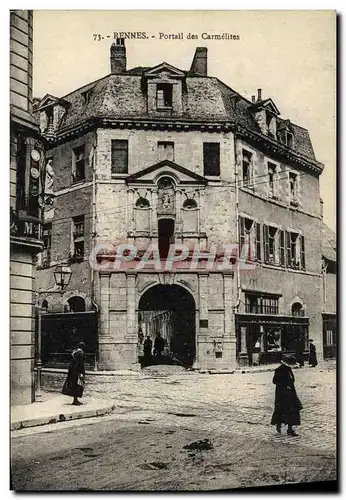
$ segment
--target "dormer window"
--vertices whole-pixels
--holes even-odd
[[[81,94],[83,100],[83,104],[88,104],[90,101],[91,95],[91,91],[90,89],[86,91]]]
[[[286,145],[290,148],[293,148],[293,134],[287,131],[285,133],[285,141]]]
[[[54,126],[54,121],[53,108],[51,108],[46,110],[47,122],[47,128],[45,132],[50,133],[48,132],[53,132]]]
[[[276,139],[276,118],[272,114],[267,111],[266,114],[266,119],[268,134],[268,136],[274,139]]]
[[[163,83],[161,84],[157,84],[157,92],[156,96],[157,106],[158,109],[167,108],[172,108],[173,96],[173,85],[171,84]]]

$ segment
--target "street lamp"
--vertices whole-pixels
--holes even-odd
[[[41,294],[46,293],[52,294],[53,293],[58,293],[63,294],[70,281],[72,274],[70,267],[63,265],[58,265],[53,272],[56,285],[60,288],[57,290],[41,290],[37,291],[38,297],[39,299]],[[38,311],[38,334],[37,349],[38,353],[36,366],[37,370],[37,387],[35,397],[35,402],[42,402],[41,382],[42,364],[41,354],[42,346],[42,310],[39,302]]]

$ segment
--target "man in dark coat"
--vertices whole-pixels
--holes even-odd
[[[84,388],[85,375],[84,358],[84,353],[85,345],[83,342],[79,342],[77,349],[72,352],[72,359],[69,368],[67,376],[62,390],[62,394],[73,397],[72,405],[82,405],[78,398],[82,397]]]
[[[161,336],[159,332],[155,340],[154,345],[155,354],[158,356],[160,356],[161,355],[163,350],[164,350],[165,345],[165,341]]]
[[[311,365],[313,367],[317,366],[318,362],[317,363],[316,348],[314,344],[312,339],[309,339],[309,348],[310,346],[309,353],[309,365]]]
[[[303,407],[296,393],[294,382],[295,380],[291,366],[295,364],[295,360],[294,356],[287,355],[283,355],[281,364],[275,371],[273,379],[273,383],[276,385],[275,396],[275,406],[271,421],[271,425],[276,425],[277,432],[281,433],[281,424],[287,424],[288,426],[287,434],[291,436],[295,436],[299,435],[293,430],[293,425],[300,425],[300,411]]]
[[[145,340],[144,343],[144,356],[147,358],[151,356],[152,352],[152,341],[149,335],[148,335]]]

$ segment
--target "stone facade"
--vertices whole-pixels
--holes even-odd
[[[34,299],[33,295],[35,280],[34,256],[42,250],[41,231],[41,212],[37,197],[42,193],[41,177],[44,166],[44,153],[38,128],[32,113],[32,95],[33,17],[32,11],[16,10],[10,12],[10,115],[11,121],[10,144],[10,194],[11,222],[10,291],[11,396],[11,404],[25,404],[33,402],[35,341],[34,334]]]
[[[303,334],[305,356],[308,335],[313,334],[319,356],[322,356],[322,325],[321,222],[319,188],[319,176],[324,166],[315,160],[308,131],[278,117],[279,112],[272,100],[259,98],[252,104],[217,79],[206,76],[207,62],[206,49],[197,49],[197,56],[204,55],[200,64],[193,63],[190,72],[184,72],[165,63],[152,68],[136,68],[126,71],[126,52],[119,42],[124,59],[109,76],[73,92],[62,99],[47,95],[37,107],[41,115],[58,106],[66,107],[51,139],[47,157],[52,158],[55,174],[55,207],[45,219],[52,224],[51,232],[50,265],[39,271],[39,284],[52,282],[52,266],[71,257],[72,228],[75,218],[83,216],[84,255],[81,262],[73,262],[73,275],[69,289],[61,300],[47,297],[50,311],[62,310],[69,294],[84,297],[87,311],[96,308],[99,312],[98,347],[98,367],[105,370],[138,369],[140,311],[165,310],[148,299],[160,289],[167,299],[166,307],[179,310],[179,291],[193,307],[193,319],[186,315],[189,331],[193,331],[194,352],[193,366],[197,368],[228,368],[240,363],[249,363],[255,343],[261,343],[262,362],[278,361],[282,350],[295,351]],[[172,269],[131,267],[115,269],[114,250],[120,244],[134,245],[141,256],[150,244],[157,244],[162,251],[165,238],[170,242],[209,252],[215,247],[217,256],[223,258],[223,245],[249,243],[250,253],[247,258],[252,267],[244,269],[238,260],[227,268],[199,264],[193,269],[190,252],[187,269]],[[71,177],[77,148],[83,146],[83,178],[75,183]],[[270,327],[280,334],[283,344],[278,349],[270,349]],[[249,323],[260,325],[252,346],[253,332]]]

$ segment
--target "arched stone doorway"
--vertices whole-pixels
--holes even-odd
[[[191,367],[196,357],[196,311],[194,298],[186,289],[178,285],[155,285],[145,292],[140,299],[138,309],[138,316],[139,328],[143,334],[144,338],[149,335],[152,341],[153,348],[158,332],[165,339],[165,348],[163,356],[159,357],[152,356],[145,364],[168,363],[176,363]]]

